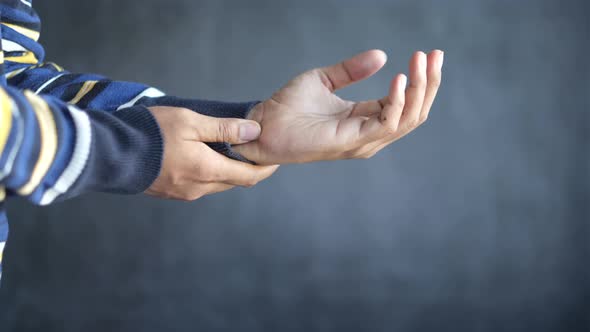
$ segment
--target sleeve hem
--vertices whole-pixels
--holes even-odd
[[[139,170],[141,175],[133,185],[128,189],[130,193],[141,193],[148,189],[160,174],[164,148],[164,144],[160,128],[153,114],[145,106],[137,106],[129,108],[122,109],[114,113],[114,115],[129,125],[142,131],[144,141],[142,145],[145,150],[138,157],[134,166]]]

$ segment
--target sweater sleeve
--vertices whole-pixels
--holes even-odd
[[[0,183],[9,195],[16,195],[24,197],[36,204],[44,205],[89,191],[97,191],[123,193],[142,193],[158,176],[161,165],[163,145],[157,122],[145,107],[139,106],[125,109],[112,113],[83,110],[51,96],[37,95],[30,91],[23,91],[8,87],[0,88]]]
[[[53,63],[44,61],[45,56],[44,49],[39,42],[40,20],[33,7],[19,0],[13,0],[4,5],[0,4],[0,12],[2,20],[2,48],[5,54],[5,75],[8,85],[21,89],[26,89],[38,94],[52,96],[66,103],[85,109],[113,112],[135,106],[169,106],[184,107],[207,116],[245,118],[256,102],[234,103],[222,102],[166,96],[161,90],[140,83],[112,80],[101,75],[84,73],[72,73]],[[229,143],[207,143],[212,149],[234,159],[249,162],[233,150]]]

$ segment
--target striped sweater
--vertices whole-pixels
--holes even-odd
[[[40,21],[29,0],[0,0],[0,33],[2,48],[0,54],[0,277],[2,270],[2,254],[8,235],[8,224],[5,208],[7,198],[20,195],[35,204],[44,205],[91,191],[133,194],[143,192],[155,179],[160,172],[163,144],[158,125],[146,107],[153,106],[175,106],[188,108],[205,115],[220,117],[244,117],[255,103],[228,103],[185,99],[167,96],[159,90],[139,83],[114,81],[100,75],[71,73],[51,62],[45,62],[44,50],[39,41]],[[232,158],[245,161],[242,157],[232,151],[228,143],[210,143],[212,148]]]

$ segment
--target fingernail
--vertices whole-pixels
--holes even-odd
[[[261,130],[260,126],[254,123],[250,122],[247,122],[240,124],[239,131],[239,139],[246,142],[254,140],[258,138],[261,132]]]
[[[439,62],[439,70],[442,70],[443,65],[444,61],[444,53],[442,50],[440,55]]]

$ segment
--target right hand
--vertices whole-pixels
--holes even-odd
[[[231,159],[209,148],[204,142],[228,142],[234,144],[239,144],[257,139],[260,133],[260,125],[254,121],[230,118],[217,118],[205,116],[184,108],[158,106],[149,108],[160,126],[164,142],[164,153],[162,166],[160,174],[146,193],[157,197],[191,201],[206,195],[228,190],[236,186],[251,187],[273,174],[279,165],[267,166],[257,166]]]

